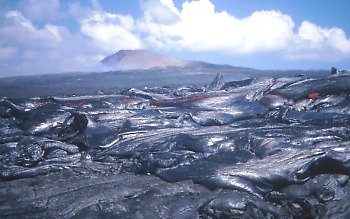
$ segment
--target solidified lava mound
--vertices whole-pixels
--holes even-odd
[[[164,88],[160,87],[126,90],[117,94],[23,99],[2,98],[0,104],[0,218],[350,218],[350,185],[349,181],[350,167],[350,75],[344,74],[318,79],[306,79],[302,77],[264,78],[225,83],[220,75],[208,86],[202,87],[188,86],[176,88]]]

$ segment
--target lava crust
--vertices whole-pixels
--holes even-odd
[[[346,218],[350,217],[350,185],[349,181],[350,169],[350,75],[335,75],[319,79],[307,79],[302,77],[262,78],[238,82],[224,82],[222,76],[218,75],[211,85],[202,87],[186,86],[177,88],[161,87],[139,89],[130,89],[114,94],[102,94],[87,96],[60,96],[24,99],[16,98],[1,98],[0,106],[0,218]]]

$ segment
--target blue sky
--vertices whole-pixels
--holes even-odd
[[[178,0],[88,0],[84,1],[70,0],[0,0],[0,77],[20,75],[77,71],[104,71],[98,63],[103,58],[121,49],[146,49],[179,58],[263,69],[329,69],[334,66],[340,69],[350,69],[350,1],[346,0],[327,1],[323,0],[229,0],[194,0],[190,1]]]

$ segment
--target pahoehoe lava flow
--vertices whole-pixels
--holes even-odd
[[[209,86],[183,86],[178,88],[160,87],[150,87],[142,89],[131,88],[118,93],[78,96],[59,96],[36,98],[1,98],[0,106],[0,218],[6,218],[315,218],[346,218],[350,217],[350,107],[350,74],[338,74],[323,78],[311,79],[300,76],[275,78],[259,78],[250,80],[225,83],[220,73]]]

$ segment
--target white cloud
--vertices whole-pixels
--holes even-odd
[[[111,53],[117,51],[121,49],[136,49],[141,48],[142,44],[140,39],[135,35],[133,34],[134,26],[134,19],[130,16],[125,16],[117,14],[95,12],[92,16],[81,20],[81,32],[86,35],[92,38],[96,47],[100,48],[102,51]]]
[[[60,34],[66,30],[66,28],[53,25],[49,24],[45,25],[43,29],[38,29],[34,26],[30,20],[23,16],[21,12],[17,11],[9,11],[5,16],[5,23],[7,24],[0,28],[1,40],[8,45],[11,45],[25,47],[30,47],[34,48],[42,46],[47,46],[49,47],[62,41]]]
[[[91,8],[83,7],[80,2],[73,2],[68,4],[67,11],[68,15],[74,18],[81,19],[79,18],[84,18],[90,16],[93,12],[93,10]]]
[[[285,58],[295,60],[314,60],[329,61],[329,62],[350,59],[350,39],[347,38],[345,32],[338,28],[323,28],[316,25],[308,21],[304,21],[299,28],[297,33],[295,35],[294,40],[290,42],[290,46],[286,49],[286,53],[283,54]]]
[[[67,5],[66,13],[71,17],[78,20],[85,19],[91,16],[96,12],[100,12],[103,13],[103,9],[98,0],[90,0],[90,5],[84,6],[81,4],[85,2],[80,1],[76,1],[68,2]]]
[[[102,11],[102,7],[99,2],[99,0],[90,0],[90,2],[92,6],[93,9],[97,11]]]
[[[174,8],[172,0],[151,0],[149,4],[144,4],[144,16],[137,23],[139,30],[143,32],[146,36],[144,40],[150,47],[155,47],[163,49],[172,49],[190,51],[200,51],[217,53],[221,54],[246,55],[260,53],[274,53],[286,59],[329,60],[330,58],[334,60],[348,58],[350,57],[350,39],[347,38],[344,31],[338,28],[323,28],[308,21],[304,21],[295,33],[295,25],[291,17],[279,11],[257,11],[245,18],[239,19],[225,11],[217,12],[212,2],[208,0],[187,1],[183,3],[181,9]],[[163,20],[169,20],[169,14],[178,17],[172,22],[159,22]],[[172,13],[165,13],[168,11]]]
[[[150,19],[149,15],[156,7],[145,8],[145,16],[138,24],[141,30],[150,35],[146,38],[152,46],[157,46],[163,48],[173,48],[197,51],[210,51],[229,54],[245,54],[249,53],[278,51],[282,49],[287,45],[289,40],[293,35],[293,31],[294,23],[290,17],[277,11],[264,11],[256,12],[244,19],[239,19],[230,14],[225,11],[219,12],[215,12],[215,6],[208,0],[200,0],[183,3],[181,10],[174,11],[174,7],[168,9],[172,11],[180,18],[175,23],[169,24],[160,23],[156,22],[162,18],[154,19]],[[168,5],[160,2],[158,4],[164,7]]]
[[[346,37],[346,35],[344,31],[338,28],[331,28],[326,31],[327,35],[327,39],[328,43],[331,47],[344,53],[350,53],[350,39]]]
[[[293,37],[293,32],[294,24],[291,18],[287,15],[285,15],[278,11],[261,11],[254,13],[249,17],[242,20],[242,34],[245,38],[244,44],[244,48],[243,52],[253,53],[258,52],[271,52],[280,51],[284,49],[288,44]]]
[[[300,27],[299,26],[298,36],[300,39],[300,40],[304,41],[305,45],[308,45],[315,48],[319,47],[321,45],[325,42],[326,38],[325,31],[324,31],[319,27],[317,25],[313,24],[308,21],[304,21]]]
[[[0,60],[9,60],[16,57],[18,51],[17,50],[15,47],[0,47]]]
[[[141,2],[141,6],[143,10],[145,19],[149,22],[154,22],[158,24],[173,24],[177,21],[178,21],[180,13],[179,12],[175,6],[172,0],[147,0],[149,1],[145,1]]]
[[[95,70],[95,64],[106,54],[101,54],[101,50],[92,47],[93,41],[79,33],[73,34],[65,27],[48,23],[41,28],[34,26],[32,22],[19,11],[8,11],[3,17],[3,24],[0,28],[0,60],[5,60],[11,62],[11,60],[17,60],[18,64],[12,66],[3,64],[0,67],[0,77],[3,73],[1,68],[7,72],[11,71],[15,74],[20,74],[75,71],[80,71]]]
[[[41,20],[45,21],[50,20],[50,21],[55,20],[60,18],[64,15],[63,14],[60,10],[60,0],[21,0],[19,3],[19,8],[24,15],[28,18],[32,20],[37,20],[41,21]]]

